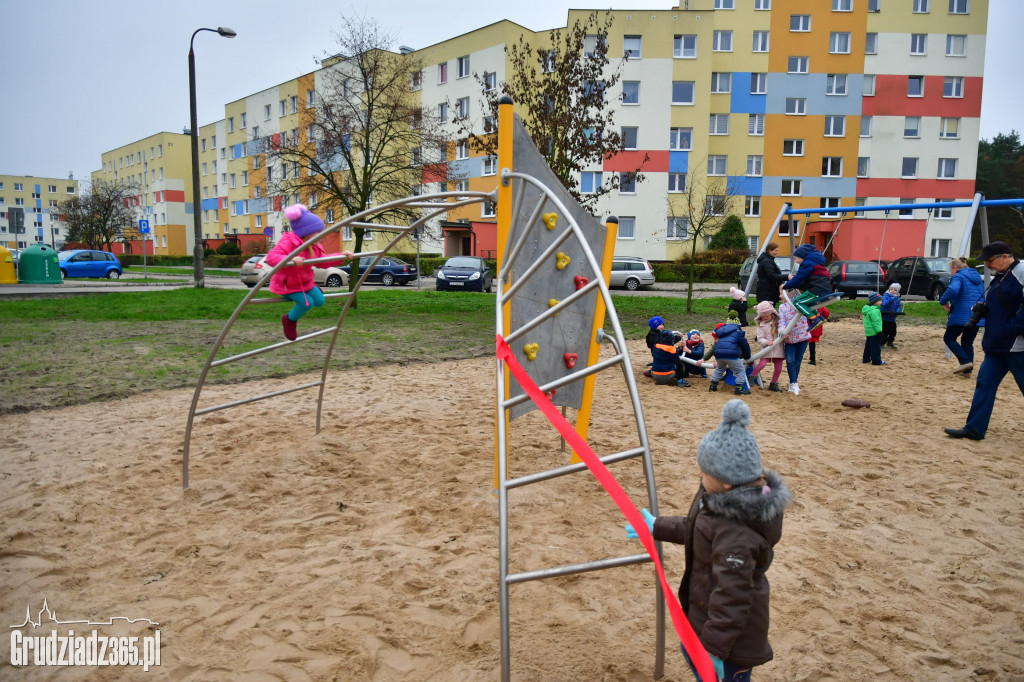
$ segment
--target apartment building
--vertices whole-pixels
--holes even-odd
[[[75,196],[79,193],[78,181],[71,176],[67,178],[47,178],[28,176],[0,175],[0,245],[10,249],[23,249],[33,244],[45,244],[59,249],[65,241],[65,233],[57,211],[58,204],[70,197]]]
[[[580,191],[592,192],[618,173],[625,182],[597,202],[597,213],[620,218],[615,253],[669,261],[691,251],[690,230],[682,205],[693,182],[728,197],[728,212],[742,217],[752,250],[759,247],[786,202],[797,208],[833,208],[971,199],[974,193],[988,0],[681,0],[674,9],[612,10],[613,23],[606,37],[611,65],[623,78],[607,96],[627,150],[580,172]],[[266,167],[266,145],[309,135],[300,122],[331,62],[319,70],[226,105],[224,119],[199,128],[203,238],[213,240],[269,231],[273,240],[282,228],[281,206],[299,198],[273,195],[274,180],[303,168]],[[511,67],[504,49],[521,38],[544,48],[549,30],[534,32],[508,21],[501,21],[429,46],[401,51],[423,67],[409,82],[425,113],[446,120],[468,116],[478,134],[491,125],[478,78],[499,89]],[[907,254],[948,255],[961,237],[968,209],[905,210],[892,214],[838,212],[793,222],[797,238],[830,248],[833,258],[893,258]],[[474,150],[449,122],[452,141],[443,170],[432,168],[410,192],[492,190],[497,184],[497,161]],[[493,255],[497,247],[493,204],[455,209],[439,226],[440,241],[430,246],[446,254]],[[105,154],[103,164],[141,152],[131,146]],[[191,184],[187,163],[175,176],[190,200]],[[566,27],[584,20],[591,10],[568,10]],[[629,182],[629,174],[642,163],[643,183]],[[187,229],[180,250],[191,248]]]

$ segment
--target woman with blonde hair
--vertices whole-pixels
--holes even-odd
[[[971,308],[984,298],[984,287],[980,274],[962,258],[952,258],[950,266],[953,275],[946,290],[939,301],[949,314],[944,339],[945,344],[960,363],[953,373],[969,374],[973,368],[974,350],[973,344],[977,333],[977,326],[968,325],[971,315]]]

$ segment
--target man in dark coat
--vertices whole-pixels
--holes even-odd
[[[757,259],[757,281],[755,293],[758,302],[771,300],[776,307],[780,299],[779,285],[787,281],[787,276],[782,273],[775,260],[779,250],[779,244],[771,242]]]

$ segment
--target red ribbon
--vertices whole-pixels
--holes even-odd
[[[496,338],[497,357],[506,364],[520,385],[549,421],[571,446],[622,512],[635,531],[654,564],[664,593],[673,625],[687,654],[696,667],[701,679],[710,682],[717,682],[717,675],[709,656],[687,620],[675,593],[668,584],[660,558],[655,549],[654,540],[647,527],[646,521],[618,482],[585,441],[534,382],[518,362],[502,336],[498,334]]]

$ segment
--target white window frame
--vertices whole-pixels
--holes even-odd
[[[898,219],[914,219],[914,208],[909,209],[898,209]],[[916,199],[914,198],[900,198],[899,204],[916,204]]]
[[[825,209],[826,208],[833,208],[837,209],[841,207],[841,197],[821,197],[819,201],[819,208]],[[829,211],[827,212],[822,212],[818,215],[821,217],[839,217],[840,213],[837,211]]]
[[[730,115],[726,113],[712,113],[709,117],[709,136],[721,136],[729,134],[730,120]]]
[[[469,144],[468,140],[460,140],[456,142],[455,160],[469,159]]]
[[[695,34],[675,34],[673,41],[673,58],[678,59],[697,59],[697,54],[698,36]],[[692,47],[687,46],[687,42],[692,42]]]
[[[438,84],[443,84],[447,83],[448,79],[448,62],[446,61],[438,64]]]
[[[875,96],[876,77],[875,74],[864,74],[862,80],[862,96]]]
[[[832,12],[853,12],[853,0],[832,0]]]
[[[801,196],[802,186],[802,181],[799,179],[782,179],[780,187],[780,196]],[[788,186],[788,192],[787,189],[787,184]]]
[[[679,241],[685,241],[689,239],[689,218],[681,216],[668,216],[666,223],[666,240]]]
[[[938,158],[937,175],[937,179],[942,180],[956,180],[958,176],[958,158]]]
[[[870,177],[870,157],[858,157],[857,170],[856,178],[866,178]]]
[[[809,71],[809,56],[789,56],[787,62],[787,73],[794,74],[807,74]]]
[[[848,74],[827,74],[826,81],[826,96],[844,96],[848,95]]]
[[[912,13],[917,14],[925,14],[930,13],[930,0],[913,0]]]
[[[951,239],[931,239],[930,253],[931,257],[948,257],[950,253],[951,243]]]
[[[735,0],[714,0],[714,9],[719,10],[735,10]]]
[[[752,52],[757,53],[765,53],[770,51],[770,31],[766,30],[754,30],[752,37]]]
[[[767,73],[761,72],[752,72],[750,82],[750,94],[763,95],[767,93]]]
[[[599,189],[602,187],[603,177],[601,171],[583,171],[581,174],[580,194],[597,194]],[[590,191],[586,190],[584,180],[589,178],[591,189]]]
[[[640,104],[640,81],[623,81],[623,85],[622,104],[628,106],[636,106]],[[627,86],[631,86],[628,89],[631,97],[627,99]]]
[[[943,98],[964,98],[964,77],[960,76],[944,76],[943,91]]]
[[[921,116],[905,116],[903,138],[914,139],[920,138],[921,134]]]
[[[637,182],[636,173],[630,172],[619,172],[619,195],[635,195]]]
[[[946,47],[945,55],[949,57],[967,57],[967,35],[961,34],[947,34],[946,39]]]
[[[805,139],[784,139],[783,144],[783,156],[801,157],[804,156],[805,143]],[[787,147],[791,148],[789,152],[786,151]]]
[[[907,97],[924,97],[925,85],[925,77],[922,75],[909,75],[908,80]],[[911,84],[915,82],[919,83],[919,90],[918,94],[912,94]]]
[[[843,165],[843,157],[839,156],[827,156],[822,158],[822,162],[821,177],[842,177]]]
[[[765,114],[749,114],[748,119],[748,136],[764,136],[765,132]]]
[[[733,30],[715,30],[713,33],[713,41],[712,52],[733,52]]]
[[[754,0],[754,11],[771,11],[771,0]]]
[[[481,210],[481,218],[491,218],[496,217],[496,203],[492,201],[488,200],[482,203]]]
[[[682,193],[686,191],[687,173],[683,172],[668,172],[668,193]]]
[[[940,139],[960,139],[961,135],[961,118],[957,117],[941,117],[940,122],[940,130],[939,135]],[[949,130],[954,127],[953,131]]]
[[[635,216],[619,216],[619,220],[617,232],[617,239],[624,240],[635,240]]]
[[[691,106],[695,104],[695,81],[673,81],[671,94],[673,106]],[[676,100],[676,85],[689,85],[689,101]]]
[[[936,219],[947,220],[952,220],[954,217],[954,211],[953,207],[943,207],[935,209],[933,217]],[[954,199],[946,198],[938,198],[934,201],[941,203],[942,202],[952,202]]]
[[[727,175],[728,159],[728,155],[708,155],[707,160],[707,176],[712,177],[721,177]]]
[[[852,38],[851,32],[835,31],[830,33],[829,54],[850,54],[851,50]]]
[[[759,217],[761,214],[761,196],[755,196],[750,195],[745,196],[744,207],[744,217]]]
[[[763,155],[748,155],[747,160],[747,170],[746,175],[749,177],[762,177],[763,173],[764,159]]]
[[[457,98],[455,108],[457,117],[464,119],[469,118],[470,101],[470,97]]]
[[[790,17],[790,32],[811,32],[812,18],[810,14],[792,14]]]
[[[878,32],[869,32],[865,34],[865,55],[878,55]]]
[[[470,57],[468,54],[457,58],[457,79],[468,78],[471,74]]]
[[[909,54],[913,56],[923,56],[927,54],[927,34],[923,33],[912,33],[910,36],[910,50]]]
[[[873,121],[873,116],[868,115],[861,117],[860,137],[872,137]]]
[[[620,132],[623,148],[626,150],[635,150],[639,148],[639,130],[638,126],[622,126]],[[629,140],[630,136],[633,138],[631,144]]]
[[[919,157],[903,157],[901,163],[901,179],[915,179],[918,177],[919,165]],[[908,162],[912,162],[912,167],[909,171],[908,175]]]
[[[949,0],[948,7],[948,14],[969,14],[970,10],[970,0]]]
[[[672,127],[670,130],[670,151],[688,151],[692,150],[693,131],[692,127]]]
[[[727,94],[731,93],[732,76],[732,72],[712,72],[711,77],[711,88],[710,92],[713,94]]]
[[[623,58],[630,59],[642,59],[642,35],[631,35],[623,35]],[[633,54],[634,50],[626,45],[636,44],[636,54]]]
[[[806,115],[806,98],[794,98],[785,98],[785,111],[786,115]]]

